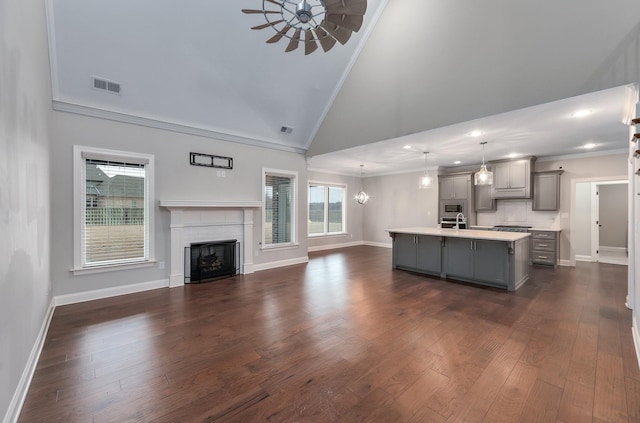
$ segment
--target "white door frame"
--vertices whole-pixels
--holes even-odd
[[[592,182],[591,193],[591,210],[593,218],[591,229],[591,251],[592,259],[597,262],[600,262],[600,236],[599,232],[600,228],[599,193],[599,187],[603,185],[623,185],[629,186],[629,181],[625,179],[615,181],[600,181]],[[629,215],[627,218],[627,222],[629,222]],[[627,233],[629,229],[627,226]]]

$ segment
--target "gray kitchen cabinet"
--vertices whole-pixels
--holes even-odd
[[[531,190],[532,171],[535,157],[529,157],[524,159],[504,161],[491,162],[493,174],[493,183],[491,186],[492,199],[522,198],[531,198],[532,188]]]
[[[491,193],[491,185],[478,185],[474,187],[475,189],[475,211],[496,211],[496,201],[492,198]]]
[[[445,242],[446,254],[445,271],[449,277],[450,276],[465,279],[473,279],[474,273],[474,255],[473,244],[474,240],[465,238],[447,238]]]
[[[554,170],[552,171],[535,172],[533,175],[533,195],[532,210],[537,211],[557,211],[560,207],[560,175],[565,171],[561,170]]]
[[[509,276],[509,258],[508,243],[498,241],[467,239],[446,238],[446,266],[445,271],[448,276],[480,282],[495,286],[506,287]]]
[[[559,257],[559,231],[543,231],[535,230],[531,232],[531,259],[533,264],[556,267]]]
[[[394,268],[399,268],[418,271],[431,274],[440,275],[442,267],[442,249],[440,237],[415,235],[409,234],[395,234],[393,242],[393,260]]]
[[[444,200],[455,199],[468,199],[471,185],[471,180],[470,175],[438,175],[439,183],[439,198]]]

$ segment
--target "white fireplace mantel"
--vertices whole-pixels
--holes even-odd
[[[159,202],[160,207],[168,208],[171,216],[170,229],[171,234],[170,241],[171,250],[170,267],[170,287],[180,286],[184,284],[184,248],[195,242],[203,241],[199,236],[207,236],[214,238],[228,238],[229,233],[237,234],[241,243],[242,254],[239,271],[243,274],[253,273],[253,219],[254,211],[263,207],[264,203],[260,201],[220,202],[181,200],[167,200]]]

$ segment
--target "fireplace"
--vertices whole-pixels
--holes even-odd
[[[185,283],[199,283],[218,279],[235,275],[239,273],[239,267],[237,264],[237,257],[239,257],[239,242],[234,239],[232,240],[227,240],[195,243],[191,243],[185,250]]]

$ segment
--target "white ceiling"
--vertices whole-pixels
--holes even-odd
[[[620,122],[623,104],[623,85],[640,80],[640,15],[631,12],[638,0],[540,2],[536,0],[487,0],[480,2],[457,0],[369,0],[363,28],[345,44],[305,56],[303,47],[285,54],[286,40],[267,45],[273,29],[250,30],[265,21],[263,15],[243,15],[241,8],[259,9],[263,0],[135,0],[47,0],[50,39],[54,108],[144,124],[228,140],[307,154],[310,168],[333,172],[355,174],[363,162],[367,175],[419,169],[424,165],[422,150],[430,150],[430,166],[479,163],[481,156],[480,140],[467,136],[472,129],[484,130],[487,161],[513,153],[543,157],[579,153],[586,142],[596,143],[595,151],[616,150],[626,147],[627,129]],[[121,95],[92,89],[92,75],[122,84]],[[579,120],[567,117],[579,107],[594,111],[587,119]],[[293,134],[281,134],[281,126],[294,127]],[[400,148],[407,143],[413,146],[409,151]]]

